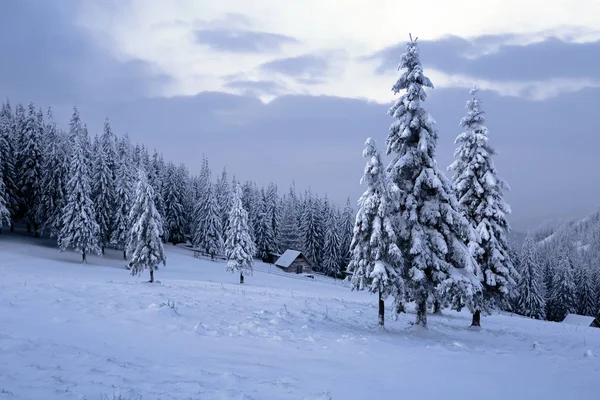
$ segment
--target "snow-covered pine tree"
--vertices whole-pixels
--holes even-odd
[[[280,251],[277,245],[277,236],[278,238],[281,222],[281,213],[279,197],[277,191],[277,187],[272,181],[268,186],[266,193],[266,211],[267,217],[270,221],[271,229],[273,233],[274,241],[274,246],[273,251]]]
[[[132,157],[133,149],[129,137],[126,133],[117,143],[117,153],[115,183],[115,195],[114,199],[115,205],[115,211],[113,223],[113,228],[110,235],[112,245],[123,250],[123,259],[127,259],[126,248],[128,241],[131,224],[129,217],[133,200],[135,179],[134,172],[134,167],[132,164]]]
[[[509,247],[506,236],[511,230],[507,218],[511,211],[508,205],[503,198],[503,192],[509,190],[508,185],[498,177],[492,158],[497,152],[489,145],[488,131],[480,101],[475,88],[470,91],[472,97],[467,103],[467,115],[461,119],[460,126],[465,129],[454,142],[459,145],[454,154],[456,160],[447,168],[453,172],[453,187],[462,213],[478,233],[477,237],[478,241],[469,244],[482,273],[483,285],[482,295],[475,299],[477,309],[473,315],[472,326],[480,326],[480,310],[488,312],[505,306],[511,287],[516,284],[515,279],[518,275],[512,263],[509,253]]]
[[[70,126],[70,137],[73,138],[70,162],[69,179],[66,188],[67,200],[63,212],[63,223],[58,238],[58,244],[62,252],[70,247],[82,253],[82,262],[86,262],[87,255],[93,252],[100,255],[101,251],[98,244],[99,228],[94,215],[94,208],[91,196],[90,175],[88,162],[85,158],[85,139],[83,129],[80,123],[78,111],[75,107]]]
[[[392,89],[395,94],[405,91],[388,112],[396,120],[391,124],[387,140],[387,154],[393,154],[388,170],[391,186],[390,192],[398,195],[393,213],[397,214],[401,221],[397,226],[398,245],[403,255],[406,269],[403,274],[409,291],[417,306],[416,324],[427,326],[427,302],[436,293],[449,301],[453,308],[458,309],[466,305],[473,311],[472,297],[482,289],[477,276],[478,267],[465,242],[475,237],[475,233],[467,220],[461,215],[450,181],[436,166],[435,155],[438,134],[433,121],[421,104],[426,98],[424,87],[433,87],[431,81],[425,76],[420,62],[417,41],[411,39],[407,45],[407,52],[403,54],[399,68],[405,70]]]
[[[268,261],[269,253],[274,252],[276,248],[275,236],[273,230],[273,215],[269,213],[269,205],[267,196],[263,188],[261,192],[261,198],[257,205],[257,216],[255,238],[255,242],[257,250],[257,257],[261,258],[264,262]]]
[[[12,134],[14,153],[14,164],[15,178],[14,182],[15,188],[15,199],[13,221],[16,222],[21,220],[24,214],[23,197],[20,188],[20,178],[19,173],[22,169],[23,161],[23,157],[21,153],[22,144],[24,139],[27,119],[25,108],[21,103],[17,103],[13,123]],[[11,226],[11,232],[14,226],[15,225]]]
[[[10,213],[7,207],[7,198],[5,185],[3,177],[4,170],[0,169],[0,233],[2,226],[6,225],[10,225]],[[0,167],[2,164],[2,152],[0,152]]]
[[[155,149],[152,158],[151,165],[149,169],[149,183],[153,188],[155,195],[155,199],[154,199],[157,210],[163,219],[164,221],[164,215],[165,211],[164,204],[164,200],[162,195],[164,183],[165,168],[166,169],[164,161],[161,155],[158,154]]]
[[[165,206],[165,217],[164,221],[165,237],[167,241],[176,244],[185,242],[185,234],[186,222],[184,204],[184,192],[185,186],[183,172],[180,168],[176,168],[172,162],[169,162],[166,171],[165,180],[163,190],[163,195]]]
[[[93,160],[92,185],[92,193],[96,220],[99,226],[99,236],[98,241],[103,255],[104,249],[110,242],[110,236],[114,223],[115,215],[114,211],[116,202],[115,201],[116,193],[114,183],[114,171],[110,168],[109,154],[103,138],[96,137],[96,151]],[[105,132],[106,130],[106,122],[105,124]]]
[[[259,205],[259,196],[257,192],[256,186],[252,181],[247,181],[242,188],[242,203],[244,208],[248,214],[248,223],[250,230],[250,235],[254,243],[256,240],[256,235],[258,217]]]
[[[578,270],[576,275],[577,297],[577,312],[579,315],[583,315],[596,317],[600,311],[597,302],[595,286],[595,277],[590,268],[586,266],[581,266]]]
[[[158,269],[159,264],[166,265],[166,257],[161,239],[162,233],[162,218],[155,207],[154,200],[156,198],[153,188],[147,181],[146,172],[140,168],[138,172],[138,181],[135,196],[135,202],[131,210],[129,217],[131,224],[127,246],[127,253],[130,257],[129,267],[133,276],[142,273],[147,268],[150,272],[150,283],[154,282],[154,271]]]
[[[298,200],[294,188],[290,187],[289,193],[284,198],[282,202],[282,217],[278,239],[278,246],[282,252],[284,252],[289,249],[299,250],[303,248],[300,243],[300,239],[298,209]]]
[[[219,214],[221,218],[221,234],[224,241],[226,240],[226,234],[228,217],[230,209],[231,198],[227,172],[225,167],[222,172],[221,176],[217,183],[215,191],[219,208]]]
[[[40,191],[42,171],[42,148],[43,133],[44,129],[42,116],[41,121],[33,103],[30,103],[24,129],[20,139],[18,152],[20,160],[18,185],[21,196],[21,213],[27,225],[28,233],[33,228],[37,238],[39,226],[36,215],[40,198]]]
[[[339,225],[340,247],[339,253],[340,255],[340,269],[345,270],[349,264],[351,255],[350,248],[351,242],[353,238],[353,232],[355,221],[355,217],[356,215],[351,205],[350,198],[347,198],[346,204],[343,210]]]
[[[216,255],[221,254],[224,245],[221,235],[221,217],[219,213],[219,206],[217,200],[216,193],[211,184],[206,188],[207,192],[202,204],[200,212],[204,219],[197,221],[197,225],[193,237],[193,245],[199,248],[213,259]]]
[[[324,225],[324,229],[323,262],[324,273],[335,278],[340,276],[342,271],[340,268],[340,253],[339,255],[341,239],[340,240],[339,231],[337,215],[335,207],[329,205],[328,201],[326,201],[328,209],[324,210],[325,214],[323,218],[325,222]]]
[[[384,300],[390,295],[395,296],[397,305],[403,304],[404,285],[401,273],[402,269],[402,255],[396,244],[396,238],[393,215],[391,211],[390,197],[387,189],[385,173],[375,141],[369,137],[365,143],[366,147],[362,154],[367,160],[361,184],[366,185],[366,189],[358,203],[359,208],[356,217],[350,249],[351,257],[347,270],[351,275],[351,290],[367,290],[373,293],[378,293],[379,299],[379,325],[384,327]],[[401,306],[396,309],[404,308]]]
[[[322,271],[322,265],[321,252],[323,240],[323,232],[320,230],[322,225],[319,220],[320,214],[319,205],[316,198],[309,192],[306,197],[303,208],[301,230],[302,252],[312,265],[312,268],[317,271]]]
[[[41,224],[41,232],[47,233],[52,237],[57,237],[62,225],[62,212],[66,202],[66,197],[65,193],[69,170],[68,165],[69,158],[66,151],[67,145],[67,139],[65,133],[59,132],[53,119],[51,107],[47,112],[47,119],[44,152],[40,190],[40,201],[38,204],[37,219]]]
[[[248,223],[248,214],[242,204],[242,190],[239,184],[235,183],[233,188],[232,205],[229,216],[228,225],[227,240],[225,244],[225,253],[227,260],[227,270],[232,272],[239,271],[240,275],[240,284],[244,283],[244,275],[249,273],[252,274],[253,268],[253,256],[256,252],[256,247],[250,235],[250,229]]]
[[[565,318],[568,313],[577,313],[577,288],[575,283],[574,268],[572,254],[568,248],[564,248],[559,251],[558,262],[553,279],[553,283],[549,299],[548,312],[547,319],[556,322],[560,322]]]
[[[545,318],[546,303],[544,298],[543,279],[541,267],[534,243],[530,234],[525,239],[519,260],[519,269],[520,275],[516,290],[516,295],[514,307],[514,311],[519,314],[527,317],[544,320]]]
[[[11,106],[8,100],[2,106],[0,110],[0,157],[2,164],[0,164],[0,170],[5,190],[5,197],[6,205],[11,217],[10,225],[12,230],[13,217],[16,215],[18,206],[18,191],[16,186],[15,167],[15,159],[16,155],[15,150],[14,135],[14,119]]]

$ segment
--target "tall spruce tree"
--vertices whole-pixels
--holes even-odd
[[[167,167],[163,191],[163,195],[165,206],[165,216],[164,225],[166,240],[174,244],[185,243],[185,233],[186,223],[184,201],[185,178],[184,173],[180,168],[176,168],[174,164],[170,162]]]
[[[273,251],[280,251],[277,244],[277,236],[278,238],[281,222],[281,212],[279,198],[277,191],[277,186],[271,182],[268,186],[266,193],[266,201],[265,210],[267,218],[270,224],[274,242],[273,246]]]
[[[278,246],[283,253],[288,249],[301,250],[302,248],[300,241],[298,210],[298,200],[294,188],[291,187],[288,194],[284,197],[282,208],[282,217],[278,239]]]
[[[340,247],[339,253],[340,255],[341,270],[345,270],[349,265],[351,254],[350,247],[353,236],[353,229],[355,221],[355,213],[350,202],[350,198],[347,198],[346,204],[342,213],[339,225]]]
[[[521,315],[541,320],[545,319],[545,313],[546,305],[544,297],[542,270],[532,237],[528,235],[524,242],[519,261],[519,270],[520,274],[518,284],[516,288],[516,296],[514,308],[515,312]]]
[[[273,215],[270,213],[268,199],[264,190],[261,191],[261,198],[257,206],[258,208],[256,225],[255,242],[257,250],[257,254],[256,255],[264,261],[268,261],[269,253],[276,251],[276,246],[275,237],[273,229]]]
[[[575,282],[575,275],[573,261],[573,256],[569,248],[565,247],[559,251],[558,261],[549,298],[548,313],[547,318],[552,321],[560,322],[570,313],[577,313],[577,288]]]
[[[589,267],[585,266],[581,266],[578,270],[576,275],[577,297],[577,314],[582,315],[596,317],[600,310],[597,302],[595,286],[595,277]]]
[[[150,282],[154,282],[154,271],[158,269],[159,264],[166,265],[166,257],[161,239],[163,226],[162,219],[155,206],[154,202],[155,196],[153,188],[147,181],[146,172],[140,168],[138,172],[138,181],[135,196],[135,202],[131,210],[129,217],[131,224],[127,246],[127,253],[130,257],[129,267],[132,275],[138,275],[146,269],[150,271]]]
[[[215,191],[210,184],[207,189],[206,195],[202,204],[200,212],[204,219],[197,221],[193,237],[193,245],[199,248],[213,259],[216,255],[221,254],[224,245],[221,234],[221,218],[219,212],[219,208]]]
[[[401,220],[397,227],[398,244],[404,257],[406,269],[403,273],[409,291],[417,306],[416,324],[427,326],[427,302],[437,294],[442,294],[456,310],[466,305],[473,310],[472,298],[480,289],[480,284],[476,276],[478,267],[465,242],[476,237],[469,223],[461,214],[450,182],[436,165],[435,156],[438,135],[433,121],[422,105],[426,98],[424,87],[434,88],[431,81],[425,76],[420,62],[417,41],[412,39],[407,45],[407,52],[403,54],[399,68],[405,70],[392,89],[395,94],[405,91],[388,112],[396,120],[391,124],[387,140],[387,154],[393,156],[388,168],[391,186],[390,192],[398,195],[394,211]]]
[[[256,252],[256,247],[250,235],[250,229],[248,223],[248,214],[242,204],[242,190],[239,184],[234,184],[231,210],[229,216],[228,225],[227,240],[225,244],[225,253],[227,260],[227,270],[232,272],[237,271],[240,273],[240,284],[244,284],[244,275],[253,273],[253,256]]]
[[[324,216],[324,233],[325,231],[323,250],[323,266],[325,274],[335,277],[339,277],[341,273],[340,253],[339,255],[341,240],[339,234],[337,214],[336,213],[336,208],[328,205]]]
[[[93,252],[98,254],[102,253],[98,244],[99,227],[95,219],[91,193],[89,165],[85,155],[85,139],[78,112],[75,107],[70,126],[70,137],[73,138],[70,162],[69,179],[66,189],[67,201],[63,213],[63,224],[58,237],[58,244],[62,252],[70,247],[82,253],[82,262],[87,262],[87,255]]]
[[[322,271],[322,263],[321,252],[323,240],[323,233],[321,229],[322,226],[319,220],[321,216],[317,199],[310,193],[308,193],[305,200],[301,218],[302,222],[301,227],[302,252],[312,265],[312,268],[318,271]]]
[[[113,228],[111,232],[111,244],[116,247],[123,249],[123,259],[127,259],[127,252],[126,247],[128,242],[131,225],[129,217],[133,200],[134,178],[134,167],[132,164],[132,156],[133,150],[128,135],[124,135],[117,143],[117,154],[115,182],[115,198],[114,196],[115,212],[113,222]]]
[[[104,138],[96,138],[97,147],[93,161],[92,193],[95,210],[95,217],[99,227],[99,244],[104,255],[104,249],[110,242],[110,236],[114,223],[114,211],[116,202],[115,199],[116,195],[114,183],[114,171],[111,169],[109,149],[110,144],[105,142]]]
[[[367,160],[361,183],[367,187],[358,203],[359,208],[357,213],[350,250],[351,256],[348,271],[351,275],[351,290],[367,290],[373,293],[378,293],[379,299],[379,306],[378,317],[380,326],[384,326],[384,300],[390,295],[395,295],[397,304],[403,301],[404,285],[401,273],[402,269],[402,254],[396,244],[397,239],[394,227],[394,222],[386,180],[384,168],[375,141],[368,137],[363,155]]]
[[[10,213],[7,207],[8,202],[7,201],[6,189],[5,184],[3,179],[3,175],[4,171],[0,168],[0,233],[1,231],[1,227],[5,225],[10,225]],[[2,165],[2,154],[0,151],[0,165]]]
[[[217,201],[219,208],[219,213],[221,220],[221,235],[224,241],[226,239],[226,234],[228,217],[230,209],[231,197],[231,193],[230,186],[228,180],[227,170],[224,168],[221,175],[220,179],[218,181],[215,189]]]
[[[11,217],[10,225],[12,230],[12,226],[13,219],[17,212],[18,204],[18,191],[16,186],[15,165],[16,158],[15,143],[15,122],[10,103],[7,99],[0,110],[0,157],[1,161],[0,168],[5,190],[5,197],[6,205]]]
[[[30,103],[27,116],[20,140],[18,153],[20,161],[19,165],[18,184],[19,191],[21,198],[21,214],[27,226],[28,233],[33,228],[37,237],[39,225],[36,216],[41,193],[40,192],[42,173],[42,144],[44,128],[43,123],[43,118],[40,119],[37,111],[32,103]]]
[[[453,185],[459,204],[461,212],[476,230],[478,241],[470,244],[482,274],[483,282],[482,296],[476,298],[476,310],[473,315],[472,326],[480,326],[480,310],[488,311],[505,306],[511,287],[515,285],[514,278],[518,275],[512,263],[509,253],[509,247],[506,236],[510,229],[507,217],[510,213],[510,208],[503,198],[503,192],[509,190],[508,185],[498,177],[492,159],[496,152],[488,143],[488,130],[485,124],[485,117],[475,88],[470,91],[472,97],[466,104],[468,111],[459,124],[464,130],[454,142],[459,145],[455,152],[455,160],[448,168],[454,172]]]

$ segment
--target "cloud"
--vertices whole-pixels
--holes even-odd
[[[261,98],[271,99],[284,92],[285,88],[280,84],[274,81],[256,80],[257,81],[249,80],[233,80],[226,83],[225,86],[234,90],[243,95]]]
[[[201,44],[205,45],[214,50],[218,51],[240,53],[272,52],[279,51],[283,45],[297,43],[297,39],[283,35],[271,33],[237,29],[203,29],[195,31],[196,40]]]
[[[570,42],[554,37],[547,37],[540,40],[531,36],[505,35],[487,35],[471,39],[449,36],[439,40],[421,42],[420,49],[424,66],[433,68],[449,75],[460,75],[493,81],[519,81],[530,82],[557,79],[589,80],[600,81],[600,40],[591,42],[581,43]],[[405,50],[405,43],[384,49],[373,56],[381,61],[376,72],[381,73],[397,68],[400,56]]]
[[[0,16],[0,36],[8,39],[0,41],[0,54],[4,54],[0,65],[0,85],[3,95],[31,100],[76,103],[90,97],[100,99],[120,99],[151,95],[161,91],[161,87],[169,81],[169,76],[155,70],[147,61],[132,59],[121,62],[114,59],[82,28],[73,23],[74,14],[78,8],[78,2],[73,0],[50,0],[42,2],[30,0],[4,2]]]

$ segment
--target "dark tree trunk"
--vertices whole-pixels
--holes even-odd
[[[85,250],[82,250],[82,262],[85,263],[86,263],[87,259],[86,261],[86,254]]]
[[[150,269],[150,281],[148,282],[153,283],[154,281],[154,270],[152,269]]]
[[[480,310],[476,310],[472,317],[472,322],[471,326],[474,327],[478,327],[482,326],[480,324],[481,314]]]
[[[10,224],[10,232],[14,232],[14,224],[12,221]]]
[[[101,254],[104,255],[105,253],[105,248],[103,245],[101,248]]]
[[[437,300],[435,300],[433,306],[433,313],[436,314],[441,314],[441,306],[439,301]]]
[[[35,223],[34,224],[34,237],[39,238],[41,236],[39,232],[39,224]]]
[[[242,272],[240,272],[240,284],[243,284],[244,282],[244,277]]]
[[[378,316],[379,326],[383,327],[384,325],[384,318],[385,308],[384,301],[382,298],[381,289],[379,289],[379,311]]]
[[[404,303],[401,301],[397,301],[396,304],[396,312],[397,314],[404,313],[406,312]]]
[[[422,299],[424,300],[420,300],[417,304],[417,311],[416,324],[425,327],[427,326],[427,303],[426,299]]]
[[[126,250],[123,250],[123,259],[126,260],[127,258]]]
[[[29,223],[27,223],[27,233],[31,233],[31,224]]]

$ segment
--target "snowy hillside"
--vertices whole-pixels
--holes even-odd
[[[76,253],[59,253],[53,242],[2,233],[0,243],[0,399],[99,399],[104,395],[122,394],[126,399],[385,399],[401,397],[427,399],[583,399],[595,399],[600,388],[600,329],[571,326],[503,314],[483,318],[482,330],[469,329],[471,315],[447,311],[441,316],[431,316],[429,330],[410,326],[414,314],[402,315],[397,322],[390,319],[385,330],[377,328],[376,297],[350,291],[339,282],[319,277],[314,281],[293,275],[283,275],[264,263],[241,287],[237,275],[225,272],[225,264],[196,259],[184,247],[167,246],[167,265],[155,274],[160,283],[151,285],[129,275],[118,252],[109,250],[104,258],[90,257],[88,265],[82,265]]]

